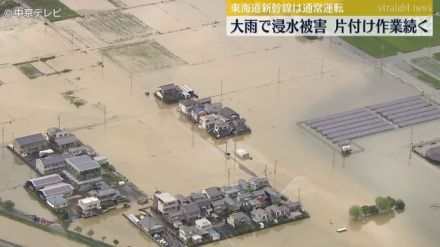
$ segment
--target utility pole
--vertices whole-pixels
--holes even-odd
[[[133,79],[133,74],[134,73],[130,72],[130,95],[132,95],[132,91]]]
[[[220,92],[220,103],[222,103],[223,91],[223,79],[221,79]]]
[[[235,134],[234,139],[234,148],[233,152],[234,156],[234,168],[235,170],[236,162],[236,149],[237,151],[236,146],[236,140],[237,134]]]
[[[194,147],[194,126],[195,126],[193,123],[192,128],[192,147]]]
[[[410,135],[410,139],[409,150],[408,165],[410,165],[410,163],[412,155],[413,138],[414,127],[411,127],[410,132],[411,130]]]
[[[276,176],[277,170],[277,160],[275,160],[274,169],[274,173]]]
[[[301,202],[301,191],[299,186],[298,191],[298,201]]]
[[[72,50],[72,54],[73,54],[74,46],[74,37],[73,32],[72,30],[71,37]]]
[[[2,148],[6,147],[5,146],[4,131],[5,133],[4,126],[2,126],[2,127]]]
[[[106,116],[107,112],[105,104],[104,106],[103,114],[104,116],[104,125],[106,125],[106,119],[107,117]]]
[[[264,173],[265,177],[267,177],[267,164],[265,164]]]
[[[228,151],[228,139],[226,139],[226,146],[225,153],[225,157],[227,157]]]
[[[57,117],[58,123],[58,128],[61,129],[61,121],[59,113]]]
[[[321,60],[321,80],[323,77],[323,69],[324,61],[324,57],[322,57]]]
[[[228,185],[230,185],[230,170],[231,170],[229,167],[228,172]]]

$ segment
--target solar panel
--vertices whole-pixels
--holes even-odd
[[[337,127],[345,126],[357,123],[368,121],[374,119],[379,119],[378,116],[374,115],[375,114],[371,114],[366,116],[354,119],[352,119],[342,122],[340,122],[328,125],[318,127],[317,130],[322,131],[324,131],[328,129],[339,128]]]
[[[423,102],[421,103],[420,103],[412,105],[405,107],[400,108],[387,111],[381,112],[380,114],[385,116],[390,115],[407,111],[412,110],[419,109],[425,107],[432,105],[431,104],[427,102]]]
[[[401,99],[391,101],[375,105],[370,107],[372,109],[376,109],[393,105],[398,104],[404,102],[406,102],[416,100],[422,98],[421,96],[412,96],[410,97],[409,97]]]
[[[355,119],[361,117],[369,115],[373,114],[372,113],[368,111],[363,111],[365,112],[361,112],[345,116],[339,117],[341,118],[337,118],[326,120],[316,123],[309,125],[313,128],[314,128],[331,124],[344,121],[347,121],[351,119]]]
[[[440,114],[434,114],[436,115],[426,116],[428,117],[419,118],[411,120],[404,122],[400,122],[398,125],[401,127],[405,127],[417,124],[434,120],[439,119],[440,119]]]
[[[348,130],[353,129],[359,127],[366,126],[377,123],[381,122],[383,123],[385,122],[381,119],[377,118],[366,121],[363,121],[353,124],[343,126],[335,128],[329,129],[320,132],[325,135],[333,133],[344,130]]]
[[[348,135],[353,133],[365,131],[373,128],[382,127],[380,126],[388,125],[388,123],[384,122],[378,122],[380,123],[370,124],[372,125],[363,126],[356,128],[355,128],[348,130],[344,130],[332,133],[327,135],[328,138],[334,138],[339,136]]]
[[[440,114],[440,110],[439,109],[435,109],[427,112],[417,113],[419,114],[414,114],[403,117],[398,118],[393,120],[393,121],[397,123],[402,122],[408,121],[414,119],[421,118],[432,115],[436,114]]]
[[[323,117],[316,118],[311,120],[309,120],[305,123],[309,125],[320,121],[333,119],[334,118],[341,117],[347,115],[349,115],[360,112],[365,111],[365,108],[360,108],[356,109],[340,113],[328,115]]]
[[[343,136],[342,136],[332,139],[335,143],[345,140],[349,140],[366,136],[386,131],[393,129],[394,129],[394,127],[390,125],[386,125],[386,126],[375,128],[368,130],[351,134]]]
[[[391,114],[386,116],[388,117],[386,118],[393,119],[405,116],[422,112],[430,111],[431,110],[438,109],[437,107],[430,105],[432,106],[428,106],[411,110],[409,110],[402,112]]]
[[[409,106],[423,103],[427,103],[427,101],[423,99],[419,99],[419,100],[408,102],[403,102],[398,104],[385,107],[381,108],[375,109],[376,112],[380,113],[384,112],[401,108]]]

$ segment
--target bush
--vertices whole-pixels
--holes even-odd
[[[0,205],[5,209],[8,210],[12,209],[15,205],[16,204],[12,201],[8,200],[4,202]]]
[[[349,211],[350,217],[351,215],[354,219],[358,219],[362,214],[362,210],[363,211],[360,206],[356,205],[355,205],[351,207],[350,207]]]
[[[405,204],[403,200],[399,199],[398,199],[395,204],[395,209],[400,210],[404,210],[406,205]]]

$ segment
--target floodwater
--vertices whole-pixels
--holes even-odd
[[[150,195],[157,190],[188,194],[213,185],[226,185],[240,178],[248,179],[249,175],[237,168],[233,161],[225,159],[226,141],[217,141],[204,137],[179,115],[174,106],[164,106],[151,97],[145,97],[144,91],[153,92],[159,85],[171,82],[184,83],[194,88],[201,97],[210,96],[239,112],[252,129],[252,134],[237,139],[237,147],[248,149],[253,159],[241,163],[258,175],[267,175],[274,186],[288,196],[302,201],[305,208],[311,215],[310,219],[246,235],[217,243],[211,246],[403,246],[438,246],[440,242],[440,212],[429,207],[440,200],[438,169],[413,156],[408,163],[410,135],[409,128],[368,137],[355,141],[366,150],[343,160],[337,153],[333,163],[333,150],[318,139],[297,126],[299,121],[418,94],[415,89],[374,68],[375,63],[355,54],[336,40],[325,39],[321,41],[308,42],[294,38],[229,38],[224,35],[223,1],[177,1],[144,8],[158,16],[169,14],[170,22],[150,26],[165,31],[150,38],[184,61],[186,65],[136,73],[130,79],[130,72],[104,58],[104,67],[95,66],[102,58],[99,51],[100,45],[88,39],[91,34],[75,25],[76,34],[73,46],[67,34],[57,24],[48,28],[49,35],[43,36],[44,26],[41,22],[7,20],[14,29],[0,33],[0,79],[4,84],[0,86],[0,123],[4,123],[6,142],[12,140],[12,135],[20,136],[43,131],[49,127],[58,125],[57,116],[61,118],[61,127],[70,128],[82,140],[107,157],[120,172]],[[135,207],[128,210],[117,210],[104,216],[75,222],[72,226],[81,225],[85,230],[94,229],[97,240],[106,235],[109,242],[116,238],[125,246],[155,246],[152,242],[143,236],[120,214],[137,211]],[[371,218],[364,222],[351,222],[348,215],[348,208],[355,204],[372,204],[378,195],[388,195],[405,200],[407,208],[403,213]],[[57,56],[45,64],[56,70],[73,69],[70,73],[27,79],[12,63],[49,54]],[[29,171],[27,167],[13,170],[13,161],[2,164],[1,183],[5,177],[14,181],[5,183],[4,188],[10,188],[23,182]],[[415,126],[413,141],[437,136],[440,129],[439,121]],[[6,193],[27,211],[44,213],[44,209],[19,192]],[[87,105],[77,108],[59,94],[67,90],[75,90],[75,96],[87,101]],[[151,18],[134,8],[127,10],[148,24]],[[198,9],[190,15],[178,11],[179,7],[188,7],[189,2]],[[27,38],[37,35],[42,45],[30,45]],[[349,227],[348,233],[336,234],[336,228]],[[138,0],[121,0],[129,5],[142,2]],[[228,151],[232,149],[234,141],[228,140]],[[71,19],[63,25],[74,25]],[[182,23],[188,23],[188,28],[182,29]],[[0,231],[0,239],[8,236]],[[213,21],[221,23],[204,25]],[[159,14],[157,7],[165,11]]]

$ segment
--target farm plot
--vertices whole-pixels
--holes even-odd
[[[109,44],[120,42],[134,37],[143,36],[147,36],[151,33],[152,29],[140,20],[133,15],[128,13],[118,11],[116,12],[108,12],[84,18],[78,21],[78,23],[105,42]]]
[[[39,77],[43,75],[36,67],[31,64],[33,63],[27,62],[29,63],[24,63],[18,64],[16,65],[19,70],[30,79],[33,79]]]
[[[156,42],[148,41],[144,42],[122,45],[103,49],[102,51],[104,55],[123,68],[129,71],[134,72],[150,71],[173,67],[185,64],[187,63]]]

